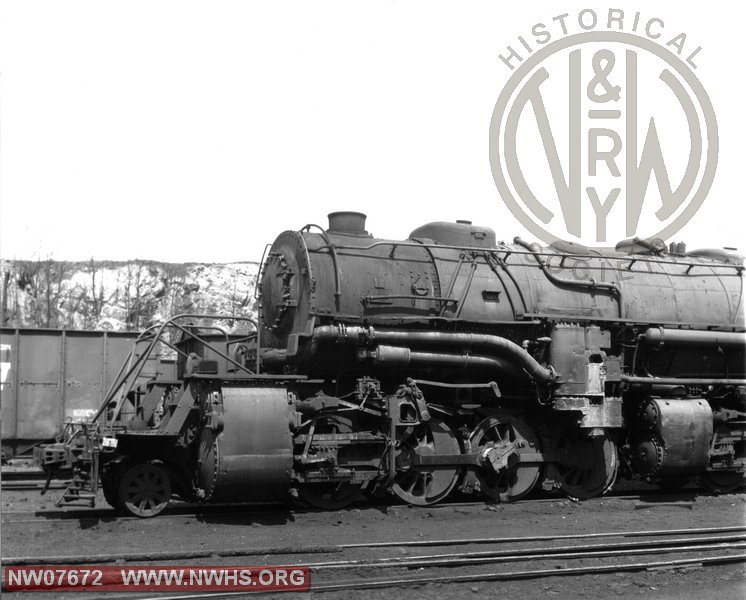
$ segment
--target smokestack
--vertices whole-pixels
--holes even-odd
[[[328,232],[349,235],[367,236],[369,235],[365,228],[365,224],[367,216],[363,213],[351,211],[341,211],[337,212],[333,212],[328,215]]]

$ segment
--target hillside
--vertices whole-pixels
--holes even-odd
[[[201,264],[197,263],[179,264],[137,260],[125,262],[95,261],[81,262],[45,261],[15,261],[1,260],[0,265],[1,304],[0,321],[3,327],[33,327],[78,329],[139,330],[176,314],[185,313],[220,314],[235,316],[255,316],[254,292],[258,268],[258,263]]]

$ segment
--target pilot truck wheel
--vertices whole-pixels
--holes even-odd
[[[168,472],[159,461],[151,461],[133,466],[124,472],[119,485],[119,499],[122,509],[132,515],[143,518],[153,517],[161,513],[168,505],[171,495],[171,484]]]

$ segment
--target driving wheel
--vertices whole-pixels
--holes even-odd
[[[342,481],[304,482],[299,488],[299,494],[302,499],[311,506],[325,510],[337,510],[347,507],[361,497],[363,484]],[[353,429],[352,419],[338,415],[330,415],[318,418],[313,434],[330,434],[351,433]],[[344,453],[344,445],[337,448],[338,455]],[[319,450],[318,455],[323,457],[323,450]]]
[[[531,428],[522,420],[516,417],[499,418],[489,417],[479,423],[470,436],[472,450],[483,454],[493,448],[497,450],[512,448],[520,455],[536,454],[540,452],[539,439]],[[489,463],[476,470],[482,492],[490,498],[504,502],[515,501],[527,495],[541,479],[542,471],[542,463],[519,462],[515,465],[497,472]]]
[[[457,467],[436,465],[418,465],[415,457],[424,457],[439,454],[461,454],[460,446],[453,432],[444,422],[434,419],[411,427],[400,441],[397,449],[396,462],[397,470],[391,490],[401,499],[409,504],[423,506],[437,503],[448,495],[457,482],[459,471]]]
[[[554,465],[554,475],[561,489],[570,497],[576,499],[588,499],[602,494],[609,490],[615,482],[619,464],[615,442],[606,436],[601,436],[589,438],[566,434],[560,438],[556,449],[562,456],[559,462]]]

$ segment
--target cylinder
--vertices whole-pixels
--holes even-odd
[[[197,468],[199,485],[204,490],[206,499],[215,502],[239,501],[244,502],[282,500],[287,499],[292,471],[292,438],[289,425],[293,407],[288,402],[286,390],[279,388],[224,388],[222,393],[223,405],[222,430],[204,428],[201,435]]]
[[[709,464],[709,449],[713,431],[713,414],[708,402],[702,398],[692,399],[667,399],[651,398],[641,408],[638,419],[638,424],[645,433],[640,433],[632,445],[636,467],[642,475],[662,478],[693,474],[704,471]]]

